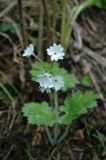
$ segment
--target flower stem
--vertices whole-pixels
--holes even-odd
[[[70,126],[68,124],[64,132],[57,142],[58,145],[67,135],[69,130],[69,128]]]
[[[40,62],[43,63],[43,62],[39,57],[34,54],[33,53],[34,58]]]
[[[53,109],[53,99],[52,90],[49,94],[50,105]]]
[[[55,111],[58,117],[58,96],[57,91],[54,91],[54,103]],[[58,135],[59,135],[59,127],[57,123],[54,127],[54,143],[56,143]]]
[[[50,133],[48,126],[45,126],[46,133],[49,140],[52,146],[53,144],[54,146],[54,142]]]
[[[46,71],[47,69],[44,64],[43,62],[37,55],[33,54],[34,58],[40,62],[43,66],[45,69]]]

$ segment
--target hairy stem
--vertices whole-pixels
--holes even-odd
[[[34,58],[40,62],[46,71],[47,69],[44,64],[42,60],[43,59],[40,59],[37,55],[33,54]]]
[[[45,126],[46,133],[49,140],[52,146],[53,144],[54,146],[54,141],[53,140],[50,132],[48,126]]]
[[[34,58],[40,62],[43,63],[43,62],[37,55],[33,54]]]
[[[57,142],[58,144],[67,136],[69,129],[70,126],[68,124],[64,132],[58,140]]]
[[[58,96],[57,91],[54,91],[54,103],[55,111],[58,117]],[[54,143],[56,143],[58,135],[59,135],[59,127],[57,123],[54,128]]]

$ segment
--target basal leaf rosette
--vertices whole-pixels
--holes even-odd
[[[22,109],[23,114],[26,118],[27,116],[28,122],[31,124],[44,125],[53,126],[56,122],[57,124],[57,119],[58,119],[56,114],[52,108],[50,107],[49,106],[47,102],[38,103],[32,102],[24,104],[24,107]]]
[[[82,114],[83,114],[87,113],[89,108],[92,108],[96,106],[97,104],[96,102],[97,96],[91,92],[87,92],[84,94],[78,91],[79,92],[74,93],[72,97],[68,97],[65,99],[64,106],[63,105],[60,109],[60,111],[64,113],[61,118],[61,124],[70,124],[73,120],[77,118]]]

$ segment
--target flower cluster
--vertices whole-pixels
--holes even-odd
[[[51,90],[50,89],[52,88],[56,90],[57,91],[61,89],[63,86],[64,88],[64,84],[63,77],[59,75],[55,76],[52,76],[50,73],[46,72],[41,75],[39,75],[38,74],[37,79],[36,81],[40,84],[40,91],[42,92],[46,91],[48,94]],[[49,46],[51,47],[47,49],[47,54],[51,57],[51,61],[57,61],[63,59],[64,54],[65,56],[64,49],[61,45],[53,44],[53,46]],[[34,51],[34,46],[35,45],[31,44],[24,50],[23,56],[24,56],[28,57],[32,55],[35,56]]]
[[[50,74],[46,72],[43,74],[38,76],[36,81],[40,84],[40,88],[41,92],[42,92],[46,91],[47,93],[50,92],[51,87],[52,88],[56,90],[57,91],[61,89],[63,86],[64,88],[64,84],[63,77],[59,75],[55,76],[53,76]]]

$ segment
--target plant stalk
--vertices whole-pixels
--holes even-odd
[[[57,142],[58,144],[67,136],[69,129],[70,126],[68,124],[64,132]]]
[[[54,103],[55,111],[58,117],[58,108],[59,110],[58,106],[59,108],[58,103],[58,96],[57,91],[54,91]],[[57,123],[54,127],[54,142],[56,145],[57,138],[59,134],[59,125]]]
[[[53,144],[54,146],[54,141],[53,140],[50,132],[48,126],[45,126],[46,133],[49,140],[52,146]]]

